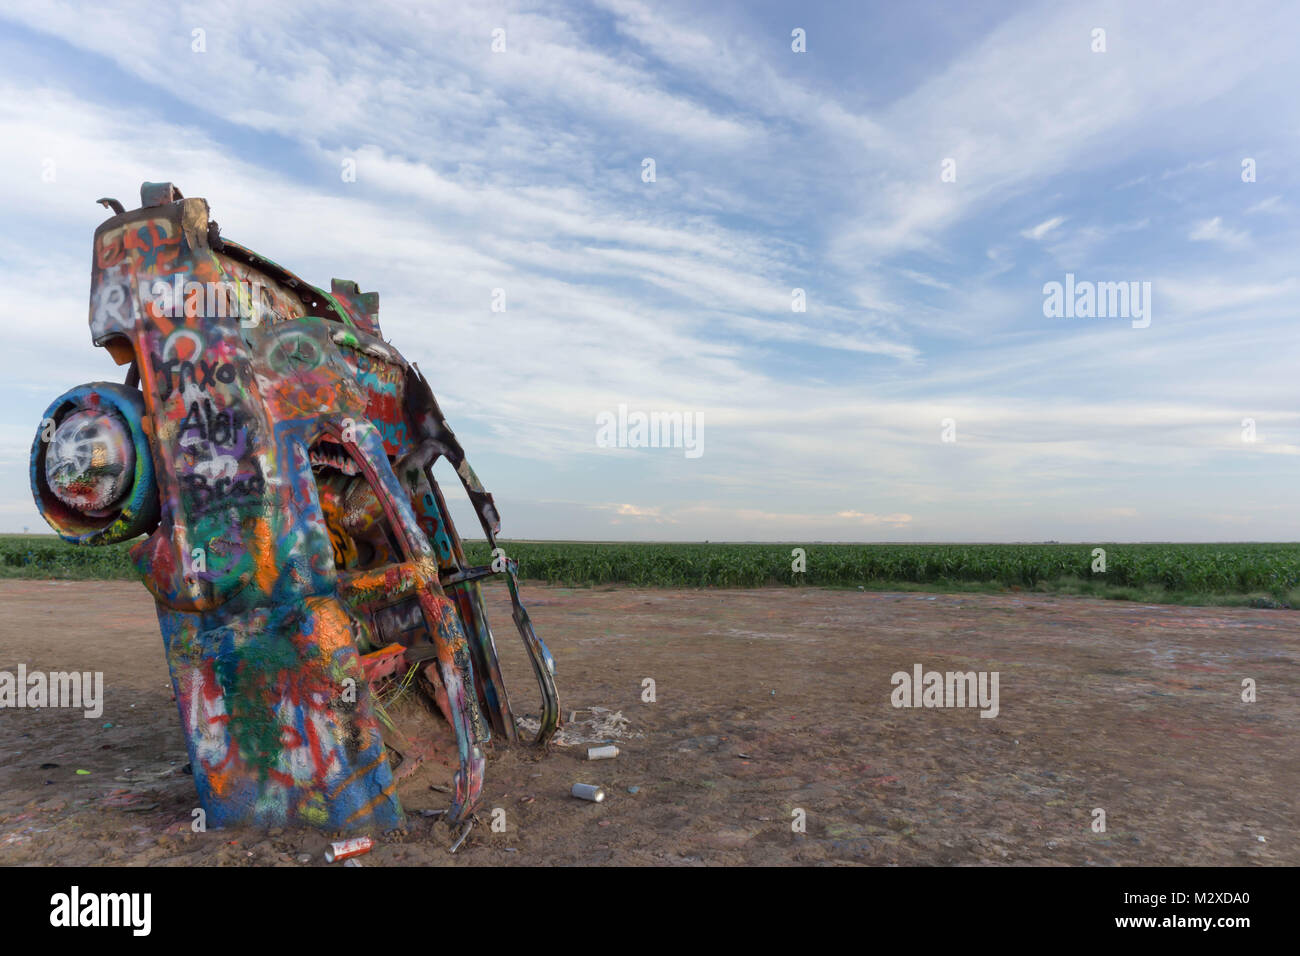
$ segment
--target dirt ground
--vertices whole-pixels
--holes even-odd
[[[945,595],[802,589],[727,591],[554,588],[533,584],[523,589],[538,630],[555,654],[564,712],[576,737],[618,732],[619,758],[588,763],[583,745],[490,749],[480,822],[454,857],[450,827],[418,812],[446,806],[446,795],[429,787],[449,775],[441,766],[421,767],[399,790],[410,819],[407,831],[383,836],[361,865],[1099,864],[1299,864],[1297,796],[1300,791],[1300,615],[1287,611],[1185,608],[1034,595]],[[150,597],[137,583],[0,580],[0,670],[102,670],[107,703],[98,720],[68,709],[0,710],[0,864],[319,865],[326,838],[310,830],[190,832],[191,812],[197,805]],[[895,709],[891,674],[924,670],[998,671],[1000,713],[988,720],[975,709]],[[512,626],[504,588],[485,588],[517,714],[536,708],[535,685]],[[601,784],[608,796],[600,805],[568,796],[573,782]],[[1242,679],[1256,680],[1258,701],[1241,701]],[[1106,832],[1093,832],[1094,807],[1106,811]],[[642,701],[644,678],[654,679],[655,702]],[[504,810],[505,832],[492,832],[494,808]],[[805,832],[795,832],[796,810],[803,810]]]

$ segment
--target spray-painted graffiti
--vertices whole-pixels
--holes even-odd
[[[402,821],[394,774],[412,771],[429,748],[402,735],[380,702],[398,684],[427,694],[455,731],[457,770],[450,819],[460,821],[476,806],[483,780],[484,746],[494,735],[513,742],[517,731],[479,589],[480,579],[503,573],[542,694],[542,743],[560,724],[551,657],[518,598],[517,567],[470,567],[431,467],[442,456],[454,466],[493,548],[500,521],[420,372],[379,336],[378,296],[336,279],[328,293],[221,235],[203,199],[185,199],[172,184],[144,184],[139,211],[103,199],[117,213],[96,230],[90,303],[91,339],[129,368],[126,384],[97,383],[72,389],[51,404],[33,447],[31,476],[38,507],[57,532],[78,545],[139,539],[130,554],[154,598],[199,797],[211,823],[305,824],[333,829],[388,828]]]

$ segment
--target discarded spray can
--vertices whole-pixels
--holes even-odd
[[[618,756],[620,752],[618,747],[614,745],[607,745],[603,746],[589,747],[587,753],[587,760],[595,760],[613,758]]]
[[[605,797],[605,793],[601,787],[594,785],[577,783],[573,785],[571,792],[573,796],[593,802],[602,802]]]
[[[325,862],[330,863],[343,861],[369,852],[375,846],[372,837],[363,836],[331,843],[324,854]]]

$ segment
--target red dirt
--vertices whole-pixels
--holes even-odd
[[[406,833],[383,836],[362,865],[643,864],[1300,864],[1295,796],[1300,788],[1295,742],[1300,720],[1300,615],[1286,611],[1164,607],[1051,596],[902,594],[809,589],[709,590],[564,589],[532,585],[524,589],[537,629],[555,653],[564,712],[596,706],[623,712],[631,732],[616,759],[587,764],[581,746],[555,747],[545,756],[525,746],[490,751],[480,822],[459,854],[449,856],[450,828],[415,812],[445,806],[446,796],[428,788],[444,768],[422,767],[399,790],[411,820]],[[189,831],[196,799],[149,594],[133,583],[0,580],[0,669],[103,671],[106,703],[98,720],[68,709],[0,710],[0,864],[294,865],[304,851],[320,866],[325,837],[312,831]],[[983,720],[975,709],[894,709],[890,676],[920,663],[925,669],[1000,672],[1000,714]],[[504,588],[485,588],[517,713],[528,713],[536,688],[510,623]],[[573,782],[599,783],[609,796],[601,805],[568,796]],[[1241,702],[1242,678],[1258,682],[1258,702]],[[1106,810],[1107,832],[1092,832],[1093,808]],[[641,702],[642,680],[656,681],[656,703]],[[791,832],[793,809],[806,811],[806,833]],[[504,809],[505,833],[490,829],[494,808]]]

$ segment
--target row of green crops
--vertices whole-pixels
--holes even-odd
[[[0,535],[0,577],[75,579],[138,579],[127,554],[130,544],[123,544],[98,547],[80,547],[68,544],[53,535]]]
[[[1035,589],[1066,578],[1124,587],[1156,586],[1175,591],[1284,594],[1300,586],[1300,544],[1042,544],[937,545],[589,543],[504,542],[507,553],[518,560],[522,576],[565,584],[621,583],[646,586],[745,587],[799,584],[815,586],[878,586],[891,583],[941,584],[963,582]],[[485,543],[470,544],[470,560],[481,564],[490,560]],[[806,571],[793,570],[795,546],[804,550]],[[1097,547],[1105,549],[1105,572],[1094,572]]]
[[[508,555],[518,560],[522,577],[568,585],[617,584],[678,587],[757,587],[783,585],[882,587],[889,585],[979,585],[1033,589],[1067,588],[1069,581],[1089,587],[1158,589],[1173,592],[1231,595],[1268,594],[1285,603],[1300,587],[1300,544],[961,544],[911,545],[546,542],[502,541]],[[125,545],[80,549],[47,535],[0,535],[0,576],[42,578],[134,578]],[[492,560],[484,541],[467,542],[470,563],[487,564]],[[792,571],[795,547],[803,548],[806,571]],[[1105,550],[1105,573],[1093,571],[1098,546]]]

